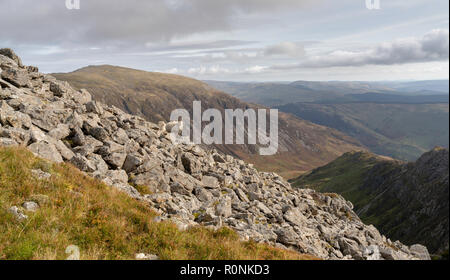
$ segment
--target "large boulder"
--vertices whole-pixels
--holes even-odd
[[[37,156],[57,163],[62,163],[63,159],[61,155],[54,144],[50,143],[42,142],[37,142],[28,146],[28,149],[32,152]]]

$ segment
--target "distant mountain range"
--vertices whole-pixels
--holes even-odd
[[[200,81],[181,76],[167,74],[146,72],[127,68],[110,66],[91,66],[66,74],[53,74],[57,79],[69,82],[72,86],[78,89],[84,88],[90,91],[95,99],[104,103],[115,106],[129,113],[144,117],[148,120],[155,122],[169,119],[172,110],[182,108],[188,109],[192,114],[192,105],[194,100],[201,100],[203,108],[216,108],[222,111],[226,108],[230,109],[265,108],[259,105],[251,105],[214,88]],[[262,157],[257,154],[258,147],[254,145],[222,145],[215,147],[225,153],[245,160],[255,164],[260,170],[276,172],[288,178],[293,178],[304,172],[325,164],[346,152],[365,149],[358,141],[334,129],[312,123],[295,117],[289,114],[280,113],[279,120],[279,152],[276,156]]]
[[[334,128],[358,140],[373,152],[403,160],[415,160],[422,154],[436,146],[449,147],[449,105],[448,80],[438,81],[404,82],[317,82],[299,81],[291,83],[243,83],[208,81],[210,85],[228,92],[245,101],[275,107],[286,113],[290,113],[302,119],[318,124]]]
[[[441,148],[436,148],[420,157],[416,162],[407,163],[364,152],[357,152],[347,153],[336,160],[311,172],[291,181],[293,185],[302,188],[311,188],[326,193],[339,193],[354,204],[356,212],[365,223],[373,224],[389,237],[411,244],[417,242],[424,244],[434,253],[448,253],[449,239],[449,150]]]
[[[299,81],[287,83],[243,83],[237,82],[205,81],[210,85],[218,89],[226,92],[244,101],[269,106],[278,106],[300,102],[312,102],[316,103],[333,102],[367,102],[410,103],[425,103],[448,102],[449,88],[449,80],[437,80],[435,81],[397,82],[340,82],[336,81],[326,82]],[[410,98],[401,98],[407,96]]]

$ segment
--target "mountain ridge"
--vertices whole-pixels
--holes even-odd
[[[229,109],[266,108],[266,107],[243,102],[200,81],[178,75],[149,72],[122,67],[110,66],[93,66],[83,68],[67,74],[52,74],[59,79],[67,81],[77,89],[85,88],[91,92],[95,100],[120,108],[129,113],[135,114],[154,122],[163,121],[167,122],[173,109],[186,108],[192,115],[192,102],[196,100],[202,101],[202,108],[216,108],[223,112],[225,108]],[[267,164],[268,160],[257,155],[257,145],[218,145],[214,147],[227,154],[232,155],[255,164],[260,170],[280,173],[284,177],[292,178],[304,172],[329,162],[347,151],[366,149],[358,141],[336,130],[323,126],[313,124],[290,115],[280,112],[279,117],[279,153],[271,157],[271,164]]]

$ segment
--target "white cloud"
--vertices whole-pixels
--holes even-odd
[[[244,70],[245,73],[254,74],[261,73],[265,71],[265,70],[269,68],[270,67],[265,66],[261,66],[257,65],[255,66],[249,67]]]
[[[287,65],[278,65],[271,68],[276,69],[315,68],[340,67],[374,65],[389,65],[437,61],[444,61],[449,59],[449,30],[436,29],[431,31],[420,38],[413,38],[399,39],[392,42],[382,43],[376,46],[361,51],[343,50],[336,50],[326,54],[322,54],[307,58],[300,63]]]

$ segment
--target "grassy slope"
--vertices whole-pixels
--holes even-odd
[[[368,192],[361,190],[361,186],[363,185],[366,173],[375,165],[386,160],[386,158],[373,155],[369,153],[361,152],[352,152],[345,154],[341,157],[325,166],[319,168],[292,181],[293,185],[297,187],[310,188],[326,193],[338,193],[354,204],[357,210],[364,207],[374,196]]]
[[[179,231],[176,226],[168,222],[156,223],[152,221],[155,215],[147,206],[110,187],[84,175],[73,167],[66,164],[52,164],[35,157],[23,148],[0,148],[0,259],[66,259],[65,248],[72,244],[80,247],[81,259],[133,259],[136,253],[156,254],[162,259],[291,259],[299,260],[314,258],[312,257],[251,242],[240,242],[236,233],[226,228],[215,232],[202,227],[194,228],[184,232]],[[6,210],[13,206],[19,206],[33,195],[47,195],[51,200],[35,213],[28,212],[29,219],[20,223]],[[39,180],[33,177],[30,170],[38,168],[53,174],[50,180]]]
[[[442,249],[442,241],[429,237],[431,233],[448,215],[448,207],[445,211],[446,198],[448,201],[448,184],[447,186],[427,180],[422,182],[417,178],[402,176],[404,168],[404,163],[396,160],[363,152],[348,153],[327,165],[305,174],[291,181],[294,186],[304,188],[311,188],[326,193],[338,193],[354,204],[356,212],[364,223],[374,225],[385,235],[410,245],[418,243],[426,244],[433,253]],[[400,191],[398,181],[416,194],[420,192],[424,199],[432,200],[443,209],[441,213],[431,215],[421,213],[422,205],[418,204],[414,195],[410,200],[408,196],[401,201],[395,194]],[[417,216],[416,225],[411,219],[412,215]],[[407,190],[403,190],[403,195],[407,195]],[[431,195],[427,196],[428,190],[432,191]],[[411,233],[414,227],[414,234]]]

